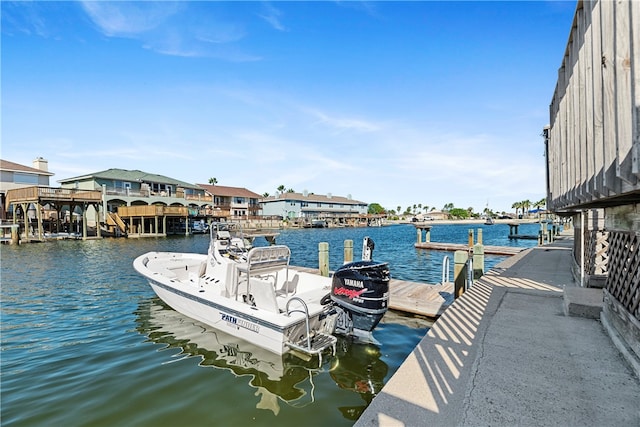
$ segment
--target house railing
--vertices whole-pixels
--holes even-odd
[[[45,201],[52,202],[58,200],[68,202],[101,202],[102,195],[100,191],[79,189],[56,188],[34,186],[8,190],[6,194],[7,205],[13,203],[26,202]]]
[[[159,216],[181,216],[185,217],[189,216],[189,209],[185,206],[172,206],[150,205],[143,206],[122,206],[118,207],[118,215],[121,217],[137,217],[144,216],[142,217]]]

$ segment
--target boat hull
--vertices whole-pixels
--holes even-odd
[[[210,284],[203,284],[203,280],[193,272],[202,262],[208,262],[206,255],[192,254],[148,253],[137,258],[134,262],[134,268],[145,277],[155,294],[165,303],[177,312],[206,324],[223,332],[237,337],[280,355],[290,350],[288,343],[298,343],[306,334],[306,316],[298,310],[299,306],[291,303],[291,315],[281,312],[273,313],[221,295],[223,286],[214,287]],[[311,331],[321,331],[327,329],[330,320],[320,305],[307,301],[310,307],[309,327]],[[160,265],[170,265],[170,268],[157,269],[149,266],[153,262]],[[183,277],[177,277],[170,271],[178,271]]]

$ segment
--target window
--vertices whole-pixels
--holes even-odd
[[[22,173],[14,172],[14,183],[27,184],[32,184],[37,185],[38,183],[38,175],[30,174],[26,174]]]

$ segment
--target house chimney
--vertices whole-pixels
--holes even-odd
[[[42,171],[47,172],[48,172],[48,161],[42,157],[37,157],[33,162],[33,167]]]
[[[331,199],[332,195],[331,193],[327,193],[327,196],[325,196],[329,199]]]

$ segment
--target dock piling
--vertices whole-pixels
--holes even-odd
[[[344,241],[344,262],[345,264],[353,262],[353,240],[348,239]]]
[[[457,298],[461,296],[464,292],[466,287],[467,273],[467,269],[468,253],[465,251],[454,251],[454,297]]]
[[[474,280],[480,279],[484,273],[484,246],[479,243],[473,246],[473,276]]]
[[[329,243],[325,242],[319,242],[319,268],[321,276],[329,277]]]

